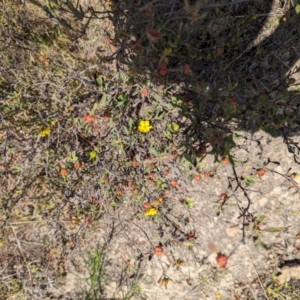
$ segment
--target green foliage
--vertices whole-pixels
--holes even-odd
[[[88,270],[89,276],[86,280],[88,285],[88,289],[85,293],[84,298],[86,300],[96,300],[107,299],[106,294],[110,287],[111,282],[113,278],[111,273],[109,275],[108,267],[110,263],[106,254],[104,250],[94,249],[89,252],[88,259]],[[141,292],[138,280],[133,279],[127,291],[123,293],[122,300],[128,300],[136,298]]]
[[[107,283],[108,285],[108,280],[105,268],[106,268],[107,264],[106,255],[103,251],[99,250],[91,250],[89,254],[89,270],[90,276],[88,279],[89,290],[85,298],[86,300],[90,300],[99,299],[104,293],[105,287]]]

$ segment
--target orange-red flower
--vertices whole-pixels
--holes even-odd
[[[150,28],[148,24],[146,27],[146,34],[148,39],[152,42],[156,42],[162,37],[161,32],[160,34],[157,30],[153,29]]]
[[[95,121],[95,117],[92,115],[87,115],[83,117],[83,120],[87,123],[91,124]]]
[[[146,88],[142,88],[140,92],[142,96],[148,96],[148,90]]]
[[[157,255],[158,256],[162,255],[164,251],[162,247],[160,246],[156,246],[153,252],[153,254]]]
[[[192,73],[192,69],[191,71],[190,65],[186,64],[184,67],[184,75],[191,75]]]
[[[68,172],[65,168],[61,168],[60,173],[60,175],[64,177],[67,176],[68,176]]]
[[[224,268],[227,264],[228,260],[228,256],[226,256],[226,255],[219,252],[217,255],[216,260],[217,263],[220,268]]]
[[[168,69],[166,64],[163,63],[159,65],[158,70],[159,75],[164,76],[168,73]]]

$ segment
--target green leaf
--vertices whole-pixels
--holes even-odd
[[[77,162],[78,160],[78,158],[76,154],[76,151],[72,151],[72,158],[73,162]]]
[[[130,129],[132,129],[133,128],[133,124],[134,122],[132,118],[129,118],[128,123]]]
[[[129,131],[128,131],[127,127],[123,126],[123,130],[126,135],[129,135]]]
[[[260,223],[264,220],[265,216],[266,215],[262,215],[257,218],[257,222]]]
[[[265,229],[262,231],[274,233],[281,232],[281,229],[279,228],[274,227],[270,227],[270,228]]]
[[[154,148],[150,148],[149,151],[149,153],[153,154],[156,158],[157,157],[159,156],[157,152]]]
[[[230,135],[225,137],[224,139],[225,149],[227,152],[231,150],[232,148],[236,147],[236,144],[233,139],[233,135],[232,134]]]
[[[99,106],[100,104],[100,107],[105,107],[106,105],[107,95],[105,94],[103,94],[101,98],[100,102]]]
[[[192,209],[194,205],[194,201],[192,199],[189,198],[185,199],[184,206],[184,207],[188,209]]]
[[[67,38],[63,36],[59,36],[58,39],[60,42],[65,42],[63,43],[71,42],[70,39]]]
[[[96,80],[99,86],[102,87],[103,87],[103,78],[100,76],[98,76]]]
[[[295,8],[296,13],[299,14],[300,12],[300,4],[297,4]]]
[[[192,241],[189,241],[185,242],[185,244],[188,248],[192,248],[194,246],[194,242]]]
[[[272,248],[263,242],[264,241],[259,240],[258,243],[258,244],[264,248],[265,250],[269,250]]]
[[[90,113],[92,115],[94,115],[96,110],[98,109],[98,103],[94,103],[93,107]]]
[[[51,1],[49,2],[49,6],[53,11],[58,9],[58,7],[55,2]]]
[[[129,78],[125,73],[121,72],[120,75],[120,77],[124,84],[125,83],[129,80]]]
[[[229,154],[228,157],[231,165],[235,166],[235,165],[232,155]]]
[[[140,155],[138,154],[137,155],[136,153],[135,158],[139,163],[141,163]]]
[[[196,166],[194,165],[198,163],[188,154],[185,154],[183,158],[184,161],[182,162],[186,164],[187,163],[192,166]]]
[[[255,176],[254,175],[250,175],[244,178],[244,180],[246,185],[248,186],[254,183],[255,181]]]
[[[163,131],[164,136],[168,139],[171,140],[172,138],[172,134],[168,131]]]

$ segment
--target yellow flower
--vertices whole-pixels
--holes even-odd
[[[172,48],[168,47],[164,49],[164,55],[167,56],[171,54],[172,52]]]
[[[138,131],[142,133],[147,133],[153,128],[150,124],[150,121],[146,120],[141,120],[139,123],[138,127]]]
[[[51,133],[51,130],[49,128],[45,128],[47,129],[42,130],[40,134],[39,133],[40,137],[45,137]]]
[[[298,183],[300,183],[300,174],[296,174],[294,178],[294,180]]]
[[[174,123],[172,123],[171,126],[172,130],[176,132],[177,131],[179,130],[180,126],[178,124]]]
[[[98,152],[96,150],[92,150],[89,154],[90,160],[94,160],[97,156]]]
[[[158,212],[158,210],[156,208],[152,207],[148,209],[145,213],[146,216],[153,216],[157,214]]]

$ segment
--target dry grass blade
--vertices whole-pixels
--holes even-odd
[[[22,249],[22,247],[16,234],[13,226],[10,226],[11,229],[15,238],[16,243],[20,253],[22,256],[28,272],[29,280],[29,281],[32,287],[33,283],[32,278],[31,271],[28,264],[27,260]]]

